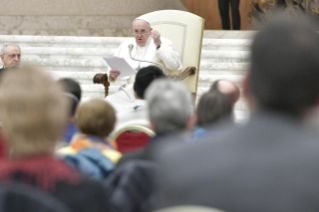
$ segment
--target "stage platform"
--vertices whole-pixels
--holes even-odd
[[[35,64],[43,67],[45,71],[52,73],[56,78],[65,77],[73,78],[79,81],[83,90],[83,96],[84,100],[92,98],[104,98],[104,86],[93,84],[93,76],[97,73],[105,73],[107,70],[107,63],[101,58],[104,56],[109,56],[113,55],[119,45],[128,38],[126,37],[85,37],[51,36],[26,36],[2,35],[0,38],[0,45],[11,42],[16,43],[22,48],[22,64],[29,63]],[[209,30],[204,32],[198,88],[197,101],[203,93],[207,91],[212,83],[218,79],[228,79],[233,81],[241,87],[241,82],[249,65],[249,49],[252,39],[256,32],[254,31],[233,31]],[[235,116],[237,121],[244,121],[248,115],[247,108],[242,97],[235,107]],[[123,82],[120,80],[110,85],[110,94],[114,93]],[[2,65],[0,60],[0,67]]]

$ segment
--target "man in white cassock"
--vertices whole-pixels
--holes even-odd
[[[176,50],[171,41],[165,38],[161,37],[159,32],[151,28],[149,21],[145,17],[141,16],[134,20],[132,26],[132,31],[134,38],[129,39],[121,44],[114,56],[123,58],[137,71],[141,68],[154,64],[132,60],[129,54],[129,45],[133,45],[132,51],[131,53],[133,58],[143,60],[159,63],[165,67],[166,75],[178,75],[183,68],[179,53]],[[128,83],[120,87],[119,91],[107,97],[106,96],[106,101],[110,103],[115,109],[118,112],[122,111],[134,104],[135,98],[133,89],[133,85],[135,80],[135,75],[126,78]],[[120,74],[120,70],[109,70],[109,79],[112,83],[117,80]]]

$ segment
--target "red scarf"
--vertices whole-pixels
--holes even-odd
[[[41,189],[50,192],[54,192],[56,183],[59,182],[64,182],[68,184],[76,184],[80,181],[80,177],[79,173],[72,169],[66,164],[62,161],[58,159],[51,156],[39,156],[35,157],[28,157],[12,159],[6,159],[0,160],[0,181],[5,182],[11,182],[16,175],[20,175],[23,177],[18,179],[28,184],[32,184]]]

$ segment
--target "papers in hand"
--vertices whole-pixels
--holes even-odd
[[[116,70],[120,71],[120,76],[119,74],[120,79],[122,77],[134,75],[136,74],[135,70],[128,64],[124,58],[123,58],[108,56],[103,57],[103,58],[111,68],[112,70]]]

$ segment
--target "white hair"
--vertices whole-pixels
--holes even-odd
[[[190,93],[185,86],[178,82],[168,79],[156,79],[152,83],[146,91],[146,99],[148,103],[148,108],[149,116],[155,128],[156,133],[171,133],[184,130],[186,129],[187,123],[192,114],[192,98]]]
[[[12,45],[18,47],[20,50],[21,52],[21,49],[17,44],[13,43],[6,43],[6,45],[5,43],[1,49],[0,53],[1,55],[5,54],[7,47],[8,46]]]

